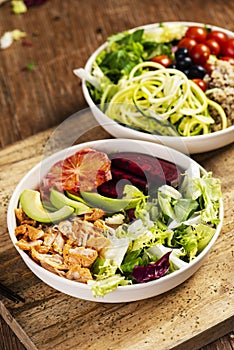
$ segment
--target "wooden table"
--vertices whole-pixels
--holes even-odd
[[[122,1],[96,1],[48,0],[44,5],[30,8],[27,13],[20,15],[12,14],[10,1],[0,7],[0,35],[16,28],[26,32],[26,38],[13,43],[10,48],[0,51],[0,107],[0,166],[1,170],[0,199],[0,247],[1,281],[25,297],[26,302],[18,304],[2,299],[0,303],[0,314],[6,320],[1,322],[0,349],[58,349],[131,349],[135,348],[150,349],[182,349],[231,350],[234,345],[232,336],[234,307],[233,298],[233,235],[234,229],[233,214],[233,194],[234,146],[230,145],[218,151],[193,157],[222,180],[225,206],[226,210],[223,231],[206,263],[193,277],[180,286],[164,295],[140,302],[124,304],[99,304],[78,300],[55,291],[36,278],[25,266],[12,244],[7,234],[6,213],[8,202],[14,187],[27,170],[40,160],[46,143],[52,132],[50,128],[58,125],[70,115],[87,107],[82,94],[79,80],[73,74],[72,69],[84,66],[88,57],[110,34],[136,26],[155,22],[184,20],[209,23],[234,30],[233,18],[234,4],[232,0],[212,0]],[[105,138],[111,137],[102,129],[97,127],[83,137],[86,139]],[[34,63],[34,68],[30,70],[24,69],[29,63]],[[91,114],[86,121],[92,124]],[[215,344],[211,342],[222,336]],[[7,324],[9,325],[17,337],[14,336]]]

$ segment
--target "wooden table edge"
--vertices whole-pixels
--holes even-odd
[[[11,314],[9,310],[7,309],[2,301],[0,301],[0,313],[3,319],[13,332],[19,340],[26,348],[28,350],[38,350],[38,349],[28,336],[26,333],[16,320]]]

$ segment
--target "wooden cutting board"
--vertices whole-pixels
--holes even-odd
[[[196,160],[215,176],[222,180],[225,211],[224,224],[220,236],[203,266],[187,281],[165,294],[145,300],[129,303],[112,304],[98,303],[77,299],[56,291],[39,280],[26,266],[14,247],[8,235],[6,215],[9,199],[15,187],[24,174],[44,157],[46,151],[53,150],[54,144],[48,145],[52,139],[59,139],[59,134],[63,128],[59,127],[36,135],[0,151],[0,258],[1,270],[0,281],[22,295],[25,299],[25,303],[16,304],[3,298],[0,302],[0,311],[2,316],[28,350],[63,350],[70,349],[117,350],[150,349],[164,350],[168,349],[195,350],[225,334],[233,329],[234,321],[234,248],[233,244],[234,224],[234,143],[220,150],[192,157]],[[65,137],[62,147],[78,134],[77,142],[112,137],[101,128],[96,126],[92,117],[89,115],[81,120],[70,139]]]

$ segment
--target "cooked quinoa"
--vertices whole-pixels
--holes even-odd
[[[217,60],[215,63],[215,68],[210,75],[205,75],[204,79],[207,85],[207,95],[210,99],[215,101],[221,105],[225,112],[227,117],[228,122],[228,126],[234,125],[234,66],[227,61]],[[212,115],[216,122],[212,127],[212,131],[216,131],[221,129],[221,120],[217,119],[217,115],[213,115],[213,111],[211,111]]]

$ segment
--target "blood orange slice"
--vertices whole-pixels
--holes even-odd
[[[53,188],[63,191],[77,192],[81,190],[84,191],[91,191],[95,189],[103,183],[111,179],[111,175],[110,166],[111,163],[108,157],[105,153],[96,151],[88,148],[77,152],[64,160],[58,162],[54,165],[52,167],[47,174],[43,179],[41,189],[43,191]]]

